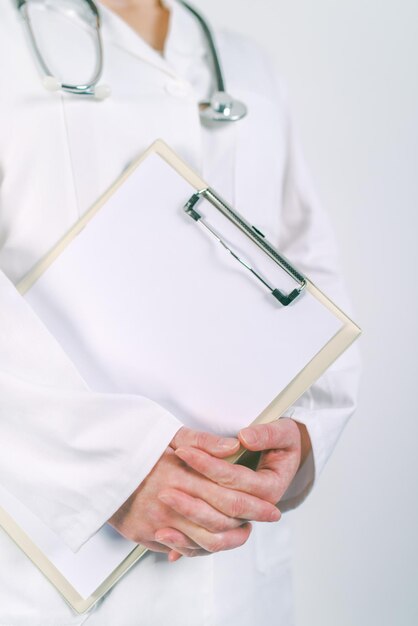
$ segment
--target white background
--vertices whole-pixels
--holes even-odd
[[[418,2],[414,0],[288,0],[194,0],[214,22],[249,34],[271,52],[288,86],[303,145],[320,194],[338,235],[347,282],[356,307],[356,320],[365,331],[361,341],[364,365],[363,386],[359,409],[346,430],[316,490],[295,514],[295,579],[297,626],[410,626],[418,624],[418,454],[418,414],[414,392],[418,385],[417,333],[418,301],[416,284],[418,215]]]

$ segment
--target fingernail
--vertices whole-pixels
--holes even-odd
[[[280,513],[277,508],[271,513],[270,519],[272,522],[277,521],[280,517]]]
[[[166,534],[162,533],[160,533],[157,531],[154,536],[154,540],[158,542],[169,544],[173,541],[173,538]]]
[[[248,428],[249,429],[244,429],[240,431],[240,433],[242,440],[246,443],[250,445],[254,445],[257,441],[257,435],[252,429]]]
[[[217,443],[217,447],[222,450],[232,450],[238,447],[239,445],[239,441],[235,438],[223,438]]]

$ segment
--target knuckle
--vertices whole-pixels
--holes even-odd
[[[230,518],[226,517],[220,517],[213,522],[212,527],[214,532],[224,532],[231,529],[233,527],[231,523],[232,521]]]
[[[121,534],[127,539],[136,543],[141,543],[144,539],[144,537],[142,533],[136,529],[129,528]]]
[[[167,512],[163,506],[156,506],[151,508],[149,512],[149,516],[155,526],[159,526],[159,527],[167,525],[170,518],[170,516]]]
[[[228,517],[224,517],[221,522],[220,525],[220,532],[224,532],[232,529],[236,527],[238,523],[236,522],[232,519]]]
[[[266,427],[264,431],[264,437],[265,445],[268,447],[273,447],[277,444],[275,444],[276,433],[275,428],[273,423],[268,423],[270,424],[266,424]]]
[[[189,518],[195,518],[200,519],[201,515],[199,513],[198,507],[196,506],[194,502],[187,502],[189,503],[185,504],[183,513],[185,517]]]
[[[245,511],[246,507],[246,504],[244,496],[240,495],[235,495],[232,500],[231,505],[231,517],[239,517],[243,515]]]
[[[176,508],[182,515],[186,516],[190,516],[196,513],[196,505],[195,501],[190,498],[192,497],[184,497],[184,495],[177,499],[177,503]]]
[[[269,490],[269,501],[270,501],[274,504],[275,504],[279,501],[281,494],[281,485],[280,480],[278,476],[274,476],[271,480],[271,486]]]
[[[206,449],[208,446],[210,442],[209,441],[209,434],[203,431],[198,431],[196,434],[196,446],[200,449]]]
[[[236,487],[237,483],[236,477],[234,473],[228,469],[228,471],[223,471],[222,475],[220,477],[221,482],[222,480],[222,485],[228,488],[232,488]]]

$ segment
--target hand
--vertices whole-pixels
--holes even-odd
[[[305,459],[310,449],[310,443],[309,436],[305,427],[289,418],[284,418],[268,424],[251,426],[240,431],[238,437],[242,445],[250,451],[262,451],[256,471],[240,465],[234,465],[222,459],[215,458],[204,451],[192,448],[180,448],[176,450],[176,454],[193,469],[219,485],[243,492],[274,504],[278,503],[290,484],[298,469]]]
[[[170,560],[176,560],[181,555],[194,556],[237,547],[245,543],[251,531],[251,524],[245,523],[249,518],[264,521],[273,521],[279,518],[279,513],[272,504],[250,494],[244,494],[226,486],[218,485],[186,465],[174,450],[180,446],[190,449],[194,446],[204,448],[209,457],[221,459],[238,451],[239,445],[238,439],[225,439],[212,435],[182,428],[173,439],[171,443],[151,472],[135,491],[108,521],[124,536],[154,551],[168,552]]]
[[[282,418],[269,424],[257,425],[241,430],[238,436],[242,445],[251,451],[262,451],[256,472],[272,472],[276,477],[276,490],[272,497],[277,498],[276,503],[277,505],[289,486],[298,470],[303,464],[312,448],[309,435],[305,425],[290,418]]]
[[[283,418],[269,424],[252,426],[242,430],[239,434],[239,440],[246,449],[253,451],[262,451],[256,471],[239,465],[234,465],[224,460],[212,456],[205,451],[190,447],[180,447],[176,450],[176,454],[193,469],[219,485],[249,494],[276,505],[280,500],[290,484],[299,467],[304,461],[310,449],[310,439],[305,426],[288,418]],[[180,512],[187,516],[188,512],[182,502],[183,494],[178,494],[170,502],[175,511]],[[172,560],[179,558],[179,554],[174,551],[169,555]],[[281,515],[278,509],[277,522]],[[194,503],[194,508],[198,509],[198,503]]]

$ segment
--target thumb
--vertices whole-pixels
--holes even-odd
[[[238,451],[240,445],[237,438],[227,437],[223,437],[202,431],[197,431],[183,426],[176,434],[169,445],[174,449],[186,447],[194,447],[204,451],[216,457],[223,458],[231,455]]]
[[[295,437],[299,438],[298,428],[290,418],[281,418],[267,424],[258,424],[243,429],[239,432],[238,437],[243,446],[249,450],[254,451],[259,451],[275,449],[286,449],[295,446]]]

